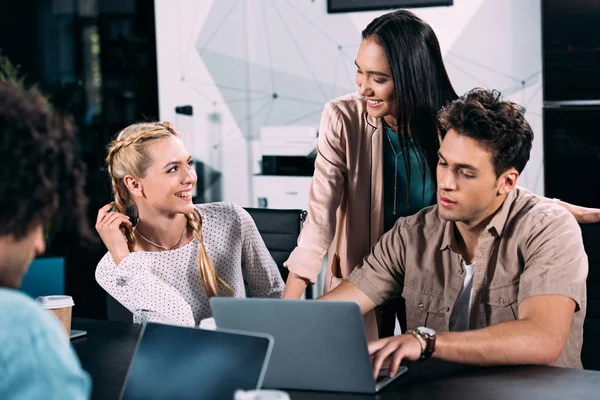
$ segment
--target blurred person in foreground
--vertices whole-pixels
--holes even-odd
[[[82,368],[63,327],[55,317],[32,299],[18,290],[32,260],[45,251],[44,231],[51,226],[76,227],[84,237],[90,234],[85,217],[87,201],[84,192],[84,166],[77,157],[74,127],[69,120],[57,115],[41,93],[34,89],[25,89],[5,79],[0,79],[0,399],[89,399],[92,380]]]

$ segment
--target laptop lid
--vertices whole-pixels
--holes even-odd
[[[212,331],[196,328],[167,325],[155,323],[148,323],[143,327],[126,379],[121,398],[126,400],[141,399],[147,400],[172,398],[183,399],[210,399],[227,398],[232,399],[237,389],[250,390],[260,389],[270,356],[274,339],[268,335],[220,330]]]
[[[223,328],[267,333],[274,337],[274,346],[263,386],[272,388],[369,393],[375,393],[377,389],[368,352],[363,319],[357,304],[350,302],[344,302],[247,298],[211,298],[211,308],[218,328]],[[390,381],[386,380],[378,387],[382,387]]]

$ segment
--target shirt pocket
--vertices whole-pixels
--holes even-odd
[[[443,296],[425,292],[417,289],[405,284],[403,288],[402,297],[405,299],[406,307],[407,329],[414,329],[423,326],[439,331],[447,331],[447,315],[449,310],[444,301]]]
[[[518,320],[518,301],[519,281],[517,280],[505,285],[498,286],[481,291],[480,304],[480,308],[478,318],[477,328],[483,327],[502,322]]]

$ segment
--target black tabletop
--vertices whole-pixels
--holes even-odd
[[[424,399],[463,400],[471,398],[496,399],[600,399],[600,372],[536,366],[480,368],[462,366],[433,361],[410,363],[408,372],[376,396],[352,394],[300,391],[287,391],[293,400],[309,399],[314,400],[384,399]],[[131,360],[141,327],[133,324],[74,318],[72,328],[88,330],[88,336],[71,341],[85,370],[89,372],[93,381],[93,393],[92,398],[105,400],[118,399]]]
[[[141,329],[141,325],[88,319],[74,318],[72,322],[72,328],[84,330],[88,332],[86,336],[72,340],[72,344],[80,359],[82,366],[90,375],[92,379],[92,398],[105,400],[118,399],[126,376]]]

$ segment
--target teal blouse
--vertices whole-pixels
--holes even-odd
[[[391,229],[398,218],[411,215],[430,205],[435,195],[435,184],[428,168],[427,170],[425,184],[422,178],[422,169],[419,160],[417,146],[411,141],[407,151],[409,151],[410,173],[411,190],[409,196],[409,201],[407,205],[408,173],[402,153],[398,134],[386,126],[384,131],[383,146],[384,188],[383,192],[384,200],[384,231]],[[396,202],[394,215],[394,197]],[[397,176],[394,170],[397,166]],[[394,186],[396,193],[395,197],[394,194]]]

